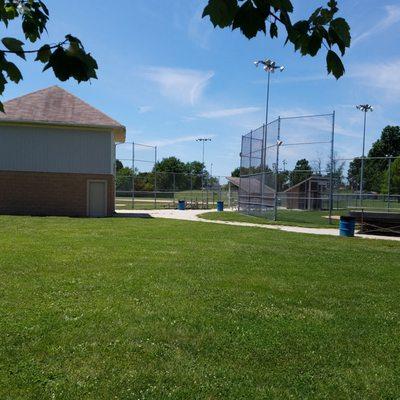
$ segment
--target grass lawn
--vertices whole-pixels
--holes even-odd
[[[292,399],[394,399],[399,397],[400,377],[400,339],[399,298],[400,289],[399,244],[395,242],[302,235],[268,230],[167,220],[121,218],[91,219],[0,217],[0,399]]]
[[[229,212],[231,211],[217,213],[213,212],[205,213],[198,216],[201,218],[212,220],[232,221],[241,222],[247,222],[261,224],[272,224],[294,226],[298,226],[322,228],[337,228],[339,224],[338,220],[333,219],[331,224],[329,224],[329,219],[325,218],[329,213],[325,211],[305,211],[283,210],[278,210],[278,221],[274,221],[266,218],[242,214],[238,212]],[[345,211],[341,214],[348,215]],[[335,215],[341,215],[339,213]]]

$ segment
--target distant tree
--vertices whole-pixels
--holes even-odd
[[[278,191],[283,191],[289,188],[290,179],[289,178],[289,171],[280,171],[278,174]]]
[[[333,182],[333,186],[337,188],[343,185],[344,183],[344,174],[345,162],[339,162],[336,160],[334,160],[333,165],[332,172]],[[326,174],[329,178],[330,177],[331,169],[331,164],[329,161],[326,166]]]
[[[373,143],[371,148],[368,153],[368,157],[384,157],[389,156],[396,157],[400,155],[400,126],[386,126],[382,131],[381,136],[378,140]]]
[[[293,3],[289,0],[209,0],[203,12],[203,18],[208,15],[214,27],[238,29],[249,39],[253,38],[260,32],[266,33],[268,28],[271,39],[278,38],[279,28],[283,28],[287,35],[286,42],[292,43],[295,51],[299,51],[302,56],[307,55],[314,57],[321,51],[327,51],[326,62],[328,73],[332,73],[337,79],[344,74],[345,70],[342,61],[333,48],[337,47],[343,57],[351,42],[350,28],[346,20],[336,15],[339,11],[336,0],[329,0],[326,7],[321,6],[314,10],[308,18],[292,23],[290,16],[294,11]]]
[[[186,172],[186,166],[184,162],[173,156],[165,158],[164,158],[156,163],[152,171],[156,171],[160,173],[163,172],[167,172],[182,173]]]
[[[400,195],[400,157],[399,157],[392,161],[390,171],[390,193],[392,194],[396,194]],[[381,193],[388,193],[389,183],[389,170],[388,168],[384,175],[384,178],[381,184]]]
[[[318,175],[321,175],[322,173],[322,161],[321,157],[319,157],[313,161],[312,164],[313,172]]]
[[[189,162],[185,163],[176,157],[175,156],[164,158],[155,165],[153,169],[153,173],[157,170],[157,188],[164,190],[179,190],[200,189],[202,185],[207,183],[209,179],[209,173],[204,169],[203,171],[204,165],[198,161]]]
[[[361,158],[357,158],[350,162],[348,171],[347,176],[348,183],[351,189],[354,191],[358,190],[360,185],[360,178],[361,162]]]
[[[25,43],[18,39],[13,37],[3,37],[1,41],[5,49],[0,49],[0,95],[2,95],[8,80],[18,84],[23,78],[22,74],[17,66],[7,58],[11,55],[21,58],[26,61],[26,55],[32,54],[36,55],[35,62],[39,62],[45,64],[43,70],[52,69],[55,75],[59,80],[64,81],[72,78],[79,82],[97,78],[96,71],[98,68],[96,60],[88,53],[86,52],[82,43],[78,38],[68,34],[63,41],[53,44],[43,44],[40,48],[32,49],[24,49]],[[4,29],[8,29],[11,21],[21,20],[21,25],[22,33],[26,40],[34,43],[41,39],[43,32],[47,32],[47,23],[49,19],[49,11],[43,1],[39,0],[0,0],[0,21],[4,23]],[[4,111],[2,103],[0,101],[0,110]]]
[[[400,126],[386,126],[382,131],[381,136],[378,140],[374,142],[368,153],[368,157],[371,157],[372,159],[366,159],[364,163],[364,189],[368,191],[380,191],[387,167],[388,163],[386,159],[373,159],[375,157],[380,158],[389,157],[396,157],[400,156]],[[361,166],[361,159],[354,159],[350,164],[348,174],[349,182],[353,188],[360,186]]]
[[[185,166],[186,172],[190,174],[199,175],[201,175],[202,174],[204,169],[205,169],[205,165],[202,163],[198,161],[193,161],[191,162],[187,162]]]
[[[234,177],[240,177],[240,167],[235,168],[231,173],[231,176]]]
[[[304,159],[301,159],[296,162],[295,168],[290,172],[289,177],[290,186],[293,186],[305,180],[310,177],[311,177],[312,173],[312,169],[310,165],[308,160]]]
[[[117,159],[116,162],[116,170],[117,172],[123,168],[123,165],[121,161]]]
[[[127,192],[132,190],[132,175],[133,177],[132,169],[128,167],[124,167],[117,169],[116,178],[115,177],[116,185],[116,190],[119,191],[123,192]],[[127,196],[130,193],[126,193]]]

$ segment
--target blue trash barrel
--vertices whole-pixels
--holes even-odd
[[[217,201],[217,211],[222,212],[224,209],[224,202],[222,201]]]
[[[181,210],[185,210],[186,203],[185,200],[179,200],[178,203],[178,209]]]
[[[340,236],[349,237],[354,237],[355,227],[356,221],[354,217],[346,216],[341,216],[340,218],[340,222],[339,226]]]

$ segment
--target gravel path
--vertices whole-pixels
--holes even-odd
[[[214,210],[187,210],[183,211],[179,210],[117,210],[117,214],[120,216],[135,217],[148,216],[154,218],[162,218],[209,223],[237,226],[256,227],[266,229],[270,229],[288,232],[319,235],[339,236],[339,232],[337,228],[312,228],[291,226],[277,225],[259,224],[243,222],[225,221],[210,220],[199,218],[199,215]],[[360,238],[384,240],[400,241],[400,237],[385,236],[379,235],[374,235],[356,234],[355,236]]]

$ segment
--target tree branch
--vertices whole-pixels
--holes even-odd
[[[40,49],[36,49],[38,50],[24,50],[16,52],[17,51],[5,50],[0,50],[1,53],[10,53],[15,54],[17,53],[30,54],[39,52]],[[56,44],[49,46],[49,49],[54,49],[58,47],[62,46],[68,42],[68,39],[65,39],[65,40]]]

